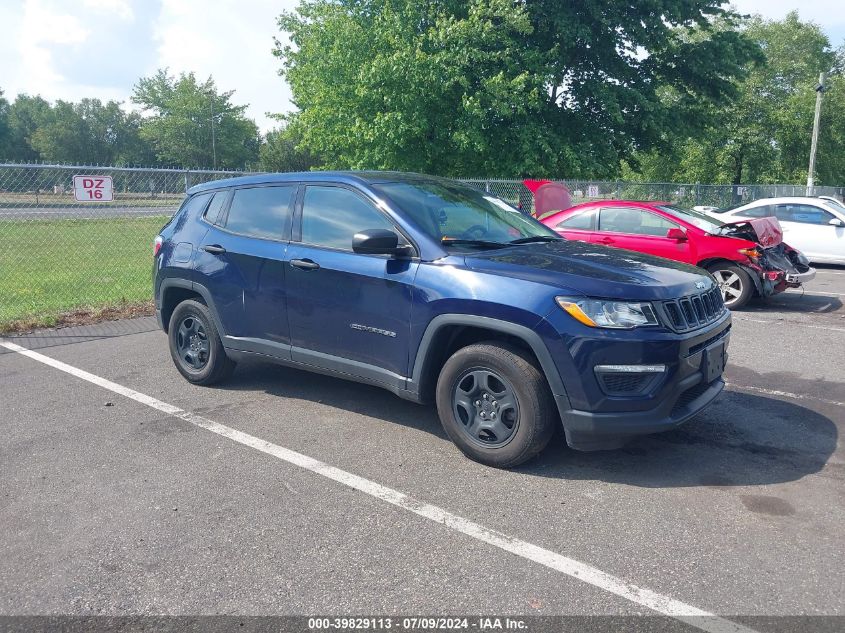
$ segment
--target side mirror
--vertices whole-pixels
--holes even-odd
[[[688,240],[688,236],[682,229],[678,228],[670,228],[667,232],[666,237],[669,239],[673,239],[680,242]]]
[[[833,219],[829,220],[828,224],[833,226],[840,227],[845,226],[845,222],[844,224],[841,219],[835,218],[831,218]]]
[[[358,232],[354,236],[352,242],[352,248],[355,253],[364,254],[387,255],[397,255],[407,253],[407,247],[399,247],[399,237],[394,231],[383,229],[369,229]]]

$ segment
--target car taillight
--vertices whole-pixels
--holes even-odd
[[[155,237],[153,249],[154,259],[158,255],[162,247],[163,239],[160,235]]]

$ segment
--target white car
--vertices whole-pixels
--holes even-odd
[[[732,222],[745,219],[765,217],[776,217],[781,225],[786,243],[802,252],[811,262],[837,264],[845,265],[845,206],[834,199],[806,197],[781,197],[761,199],[732,209],[708,212],[723,222]]]

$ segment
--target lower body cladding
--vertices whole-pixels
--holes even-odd
[[[588,363],[582,363],[582,382],[590,384],[579,397],[555,395],[568,445],[574,449],[584,451],[618,449],[635,436],[670,430],[682,424],[698,413],[714,400],[724,388],[723,372],[727,359],[727,351],[730,335],[730,315],[726,315],[717,322],[683,338],[676,334],[674,340],[631,341],[629,354],[616,354],[627,344],[616,342],[614,356],[621,356],[625,364],[593,362],[597,355],[590,355]]]

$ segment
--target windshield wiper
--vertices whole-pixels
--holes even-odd
[[[537,235],[539,236],[532,236],[521,238],[514,240],[510,241],[509,244],[525,244],[539,242],[544,242],[563,241],[563,238],[551,236]]]
[[[441,243],[445,246],[456,245],[461,245],[478,246],[492,248],[502,248],[507,246],[510,244],[500,242],[485,240],[444,237],[441,239]]]

